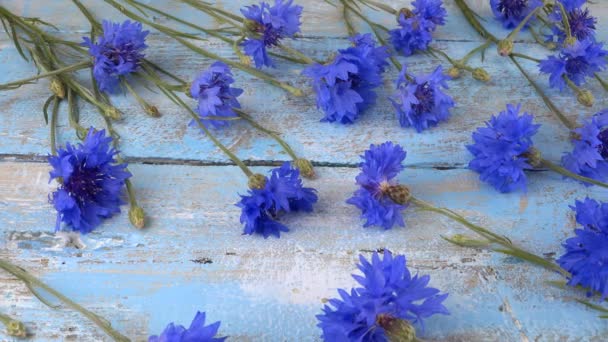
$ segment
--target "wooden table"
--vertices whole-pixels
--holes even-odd
[[[497,253],[454,247],[439,236],[467,232],[462,226],[433,214],[407,210],[406,227],[389,230],[363,229],[357,210],[344,202],[352,194],[359,156],[370,144],[393,140],[408,149],[407,170],[399,177],[418,197],[452,209],[512,239],[516,243],[541,255],[560,256],[563,242],[576,227],[569,205],[586,196],[606,201],[606,190],[588,188],[549,172],[530,172],[528,193],[499,194],[465,167],[471,158],[466,149],[472,131],[509,103],[519,102],[543,124],[534,141],[547,158],[556,162],[569,147],[568,134],[509,60],[499,58],[491,48],[483,65],[493,78],[489,84],[478,82],[468,76],[451,82],[449,92],[457,103],[450,121],[421,134],[399,127],[388,99],[397,71],[389,70],[377,104],[352,125],[321,123],[308,82],[300,75],[301,67],[281,62],[273,74],[307,90],[304,98],[295,98],[244,73],[235,70],[238,85],[246,90],[241,99],[242,107],[265,126],[278,131],[299,154],[315,162],[318,178],[305,183],[319,190],[319,201],[313,214],[290,216],[286,222],[292,231],[277,239],[243,235],[236,203],[246,190],[246,180],[240,171],[196,129],[187,127],[190,118],[162,95],[137,89],[164,114],[158,120],[146,116],[130,96],[116,96],[112,99],[126,116],[116,127],[122,136],[122,151],[129,161],[138,198],[150,218],[148,227],[140,231],[130,226],[126,212],[104,223],[97,231],[66,243],[65,235],[54,234],[55,213],[46,196],[56,185],[48,183],[49,134],[40,109],[49,93],[47,81],[0,93],[0,202],[1,256],[19,264],[81,304],[111,321],[115,328],[137,341],[159,332],[171,321],[188,325],[197,310],[206,311],[209,322],[222,320],[221,333],[239,341],[319,341],[316,318],[326,298],[336,297],[336,289],[353,287],[357,256],[383,247],[407,256],[410,269],[432,276],[431,285],[451,294],[445,303],[452,315],[428,318],[424,338],[430,340],[573,341],[606,339],[607,324],[574,300],[581,292],[560,290],[547,285],[546,280],[560,280],[557,275]],[[0,311],[24,321],[37,340],[106,341],[102,331],[70,309],[51,310],[30,294],[22,283],[2,271],[0,275]],[[348,44],[340,10],[320,0],[298,1],[304,6],[303,37],[291,45],[319,58]],[[276,142],[242,122],[216,133],[230,149],[260,172],[288,159]],[[38,16],[59,26],[61,35],[78,41],[90,27],[69,0],[4,0],[1,4],[25,16]],[[211,63],[156,32],[149,36],[148,58],[188,79]],[[484,41],[470,28],[451,0],[445,0],[449,15],[447,24],[439,28],[434,45],[457,58]],[[548,77],[539,74],[533,62],[524,65],[569,117],[581,120],[607,105],[605,94],[597,83],[589,82],[597,101],[592,109],[581,107],[569,91],[561,93],[548,89]],[[6,34],[0,36],[0,84],[35,74],[34,66],[21,59]],[[151,4],[169,9],[172,14],[210,27],[215,24],[207,17],[175,1],[149,0]],[[483,23],[501,38],[507,34],[492,17],[486,0],[469,0],[469,4],[488,20]],[[597,0],[588,6],[599,19],[598,39],[608,39],[608,4]],[[415,72],[428,72],[443,61],[418,54],[403,60]],[[99,18],[122,20],[121,15],[100,0],[84,1]],[[63,110],[59,120],[59,143],[76,140]],[[525,34],[516,48],[538,57],[546,53]],[[97,112],[83,104],[82,124],[103,127]],[[214,39],[197,43],[233,59],[230,47]],[[231,12],[250,2],[222,0],[217,2]],[[394,27],[394,18],[367,10],[378,21]],[[153,17],[157,22],[168,23],[164,17]],[[386,1],[395,7],[404,1]]]

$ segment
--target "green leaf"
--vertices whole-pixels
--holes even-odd
[[[51,101],[56,97],[53,95],[51,95],[45,102],[43,106],[43,113],[46,125],[47,123],[47,126],[49,122],[48,117],[49,117],[48,113],[48,109],[51,103]]]

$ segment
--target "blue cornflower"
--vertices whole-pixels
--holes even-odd
[[[402,127],[408,127],[412,126],[419,132],[431,127],[436,126],[439,122],[448,120],[450,114],[450,110],[454,105],[453,98],[443,92],[441,88],[448,88],[446,80],[450,78],[444,75],[441,66],[437,67],[434,72],[424,75],[420,75],[415,77],[407,74],[406,66],[404,66],[396,82],[396,92],[390,99],[397,112],[397,116]]]
[[[241,197],[241,201],[236,205],[242,209],[240,220],[244,225],[244,230],[243,234],[251,235],[255,233],[260,234],[267,238],[272,235],[280,238],[280,232],[286,232],[290,230],[277,220],[283,213],[302,211],[309,212],[313,211],[313,205],[318,200],[315,189],[304,187],[301,180],[299,170],[291,167],[290,163],[284,163],[281,167],[271,170],[271,176],[266,178],[264,187],[260,189],[250,189],[248,195]]]
[[[572,134],[574,147],[572,152],[565,154],[562,158],[562,165],[567,169],[577,174],[603,182],[608,180],[608,108],[597,113],[580,127],[576,128]]]
[[[305,69],[302,73],[313,80],[313,87],[317,96],[316,102],[319,109],[323,110],[325,117],[320,121],[335,122],[346,124],[353,123],[362,111],[374,104],[377,96],[374,89],[383,83],[381,74],[386,69],[388,54],[385,47],[376,47],[370,35],[358,35],[352,38],[354,46],[340,50],[332,62],[323,65],[315,64]]]
[[[567,13],[569,23],[572,36],[578,40],[583,41],[588,39],[593,40],[595,39],[595,32],[597,20],[595,17],[591,16],[589,11],[586,7],[584,10],[576,8],[568,12]],[[563,43],[567,36],[563,28],[562,21],[562,15],[560,9],[555,9],[553,13],[548,17],[556,23],[551,29],[551,35],[548,35],[548,41],[552,42],[556,40],[560,43]]]
[[[221,322],[216,322],[207,326],[205,324],[206,314],[203,312],[197,312],[189,328],[186,329],[184,326],[170,323],[159,336],[154,335],[149,337],[148,342],[221,342],[227,338],[222,336],[221,338],[215,337],[220,326]]]
[[[422,51],[427,50],[429,44],[432,40],[432,33],[438,25],[444,25],[447,12],[442,6],[442,0],[417,0],[412,3],[414,9],[411,11],[402,11],[398,18],[399,28],[391,30],[389,33],[391,42],[395,49],[406,56],[411,55],[417,51]]]
[[[587,198],[583,201],[576,201],[574,209],[576,213],[576,220],[583,227],[575,230],[575,237],[568,238],[562,246],[567,250],[557,261],[559,265],[571,274],[568,284],[572,286],[581,286],[589,290],[589,297],[596,292],[600,294],[602,302],[608,295],[608,203],[600,202]]]
[[[234,82],[230,68],[225,64],[219,61],[214,63],[206,70],[201,73],[191,84],[190,93],[193,98],[198,100],[198,104],[197,111],[202,119],[209,116],[232,117],[237,116],[232,108],[240,108],[240,104],[237,97],[243,93],[243,89],[230,87]],[[216,127],[220,127],[228,125],[228,121],[222,120],[202,120],[203,123],[209,123]]]
[[[496,18],[500,20],[505,28],[510,29],[514,28],[532,11],[536,8],[542,6],[543,2],[540,0],[490,0],[490,5]],[[532,18],[526,25],[533,21]]]
[[[242,14],[247,18],[245,25],[251,34],[241,45],[247,55],[253,57],[256,67],[260,68],[264,66],[273,67],[274,63],[267,53],[267,48],[279,45],[282,38],[293,38],[296,33],[300,31],[300,18],[303,8],[298,5],[293,5],[293,0],[276,0],[273,6],[261,1],[260,5],[247,6],[241,10]]]
[[[532,137],[538,130],[540,125],[533,124],[533,116],[526,112],[519,114],[521,105],[514,106],[508,103],[506,110],[491,118],[485,127],[480,127],[472,134],[473,144],[466,147],[475,157],[469,162],[469,168],[479,173],[481,180],[490,184],[498,190],[504,193],[520,189],[525,190],[527,181],[524,170],[534,168],[530,165],[527,153],[531,152],[533,146]]]
[[[341,298],[329,299],[329,305],[325,305],[322,314],[317,315],[318,325],[323,331],[322,338],[326,341],[357,341],[364,342],[387,341],[386,331],[382,323],[386,318],[405,320],[414,324],[418,323],[424,328],[423,320],[435,314],[450,314],[442,303],[447,298],[448,294],[439,294],[439,290],[428,286],[431,277],[427,275],[420,277],[416,275],[412,276],[406,265],[406,257],[399,255],[394,257],[390,251],[385,250],[382,259],[377,253],[373,254],[370,263],[363,255],[359,255],[360,263],[358,267],[363,275],[352,275],[361,287],[351,289],[350,293],[341,289],[337,290]]]
[[[557,56],[549,56],[547,59],[540,61],[539,66],[541,72],[550,74],[549,80],[550,86],[562,90],[567,84],[564,77],[568,77],[572,82],[578,86],[582,85],[587,77],[593,77],[595,73],[604,70],[606,65],[606,58],[608,51],[604,50],[602,43],[595,43],[591,38],[583,41],[577,41],[571,45],[563,46],[560,52]]]
[[[125,182],[131,175],[126,169],[127,165],[123,163],[118,164],[115,157],[118,152],[111,147],[112,137],[106,137],[104,130],[96,131],[91,127],[84,141],[76,146],[67,143],[65,149],[59,148],[56,156],[49,156],[48,160],[53,169],[50,172],[50,180],[57,179],[60,184],[57,190],[51,194],[50,200],[57,211],[56,231],[60,228],[61,222],[67,224],[74,231],[85,233],[90,232],[100,224],[102,220],[120,212],[120,205],[124,204],[122,198]]]
[[[93,73],[101,91],[111,93],[116,92],[119,88],[119,78],[134,72],[137,70],[144,56],[143,51],[147,46],[144,41],[150,31],[142,31],[142,25],[138,22],[132,22],[128,20],[121,23],[114,23],[104,20],[102,24],[103,26],[103,34],[96,44],[87,37],[83,37],[84,42],[81,44],[89,48],[89,54],[94,58]]]
[[[586,0],[558,0],[564,7],[566,11],[571,11],[575,9],[579,9],[582,6],[588,1]]]
[[[396,197],[402,189],[398,184],[395,179],[404,168],[402,164],[407,154],[400,145],[387,142],[380,145],[372,145],[361,157],[363,161],[360,165],[361,171],[356,178],[356,182],[360,187],[346,202],[355,206],[361,210],[361,218],[366,220],[364,227],[375,226],[381,226],[385,229],[391,229],[394,225],[405,226],[401,212],[407,207],[406,201],[395,201]]]

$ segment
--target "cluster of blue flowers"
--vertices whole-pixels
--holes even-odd
[[[487,182],[503,193],[526,189],[527,180],[524,170],[533,168],[529,161],[528,153],[533,146],[532,138],[538,130],[540,125],[533,124],[533,116],[525,112],[520,115],[521,105],[514,106],[508,103],[506,110],[491,118],[485,127],[480,127],[472,134],[473,144],[466,147],[475,157],[469,162],[469,168],[479,173],[482,181]]]
[[[583,176],[601,181],[608,181],[608,109],[604,109],[594,115],[581,126],[575,129],[572,135],[573,151],[565,154],[562,158],[562,165],[569,170],[575,173]]]
[[[141,23],[127,20],[122,23],[115,23],[104,20],[102,25],[103,27],[103,34],[96,43],[85,37],[82,45],[89,48],[89,54],[94,58],[93,74],[101,91],[113,93],[119,89],[120,77],[128,75],[136,71],[139,67],[144,56],[143,51],[146,47],[145,40],[150,31],[143,31]]]
[[[439,25],[444,25],[447,13],[443,6],[442,0],[416,0],[412,2],[413,10],[406,10],[399,13],[398,21],[399,27],[390,31],[390,40],[395,50],[406,56],[410,56],[417,51],[424,51],[428,49],[429,44],[432,40],[432,34]]]
[[[215,337],[219,329],[221,322],[216,322],[205,327],[206,316],[205,312],[197,312],[188,329],[181,325],[176,325],[172,323],[169,324],[160,335],[154,335],[149,337],[148,342],[223,342],[227,337],[220,337],[222,338]]]
[[[360,165],[361,171],[356,178],[356,182],[359,187],[351,198],[346,201],[361,210],[361,217],[366,221],[363,227],[380,226],[386,229],[390,229],[394,226],[404,226],[402,211],[407,208],[407,201],[400,201],[396,202],[391,194],[395,191],[402,191],[395,179],[404,168],[402,164],[407,154],[400,145],[388,142],[378,145],[373,145],[360,157],[364,160]]]
[[[127,165],[123,163],[117,163],[115,157],[118,152],[111,147],[112,138],[106,136],[104,130],[96,131],[91,127],[83,143],[74,146],[68,143],[65,147],[57,150],[57,155],[47,157],[52,169],[50,173],[50,180],[55,179],[59,181],[59,188],[49,197],[57,212],[56,230],[60,229],[62,222],[69,226],[71,230],[83,233],[89,233],[100,224],[102,220],[110,217],[120,212],[120,205],[124,204],[122,198],[125,182],[131,175],[126,169]]]
[[[237,98],[243,93],[243,89],[231,87],[234,82],[230,68],[225,64],[219,61],[214,63],[206,70],[202,72],[191,84],[190,93],[192,97],[198,101],[197,111],[201,118],[204,124],[210,124],[215,127],[222,127],[228,125],[229,121],[223,120],[205,120],[205,118],[210,116],[223,117],[236,117],[237,115],[232,108],[240,108],[240,104]],[[192,121],[191,125],[196,123]]]
[[[242,14],[247,18],[245,25],[249,31],[249,35],[245,41],[241,44],[246,54],[252,57],[258,69],[264,66],[273,67],[274,63],[268,54],[267,49],[279,45],[282,39],[287,38],[294,38],[295,34],[300,31],[300,18],[303,8],[298,5],[293,5],[293,0],[276,0],[273,6],[261,1],[260,5],[247,6],[241,10]]]
[[[602,302],[608,295],[608,203],[600,202],[587,198],[583,201],[577,201],[572,209],[576,211],[576,221],[583,227],[575,230],[575,237],[568,238],[563,245],[566,251],[557,261],[561,266],[571,274],[568,284],[572,286],[581,286],[588,290],[588,296],[599,294]]]
[[[290,163],[284,163],[281,167],[271,170],[271,176],[265,178],[264,187],[250,189],[247,195],[241,197],[241,201],[236,205],[242,209],[240,221],[244,226],[243,234],[259,234],[266,238],[272,235],[278,238],[281,232],[286,232],[290,230],[277,220],[281,215],[285,213],[302,211],[309,212],[313,210],[313,204],[317,202],[318,198],[314,189],[303,186],[299,170],[291,166]]]
[[[386,249],[382,257],[377,253],[372,254],[371,263],[363,255],[359,256],[360,263],[358,267],[363,275],[352,275],[361,287],[351,289],[350,293],[342,289],[338,290],[340,297],[329,300],[329,305],[325,305],[322,314],[317,316],[319,326],[323,332],[322,338],[326,341],[359,341],[364,342],[387,341],[387,331],[383,321],[387,319],[395,319],[404,320],[424,327],[424,319],[436,314],[450,314],[442,303],[449,294],[440,294],[439,290],[428,286],[430,279],[429,275],[422,276],[412,275],[407,267],[405,256],[400,255],[396,256]]]
[[[311,78],[313,82],[313,89],[315,90],[317,107],[323,111],[325,115],[322,121],[337,122],[344,124],[353,123],[364,110],[376,102],[375,88],[382,84],[381,74],[386,70],[388,53],[385,47],[377,47],[370,34],[356,36],[351,39],[353,46],[346,49],[339,50],[334,59],[328,64],[315,64],[305,69],[303,74]]]
[[[500,20],[505,28],[510,29],[514,28],[522,22],[525,17],[537,8],[543,5],[543,0],[490,0],[490,6],[496,18]]]

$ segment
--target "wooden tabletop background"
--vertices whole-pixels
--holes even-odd
[[[344,203],[354,190],[359,156],[370,144],[393,140],[407,148],[406,169],[399,178],[417,197],[453,210],[512,239],[517,244],[547,257],[562,255],[561,241],[572,235],[575,224],[569,205],[586,196],[606,201],[606,190],[584,186],[549,172],[530,172],[528,193],[501,194],[478,180],[478,175],[465,167],[471,158],[465,148],[472,131],[510,103],[521,103],[542,126],[534,141],[548,159],[556,161],[569,149],[568,132],[547,109],[513,64],[497,56],[492,47],[483,63],[476,56],[472,63],[481,65],[493,76],[490,83],[477,82],[469,76],[448,83],[456,103],[451,120],[421,134],[400,127],[388,99],[397,71],[386,72],[378,103],[352,125],[320,123],[321,113],[315,108],[314,95],[298,66],[280,62],[272,74],[307,90],[304,98],[295,98],[243,72],[235,71],[238,86],[246,90],[240,100],[244,109],[263,125],[279,132],[299,154],[315,162],[318,178],[304,182],[320,191],[314,213],[289,216],[285,222],[292,230],[278,239],[243,235],[236,203],[246,190],[246,178],[204,135],[187,125],[190,117],[160,94],[137,88],[146,99],[159,107],[163,117],[156,119],[146,116],[130,96],[115,96],[111,99],[126,115],[115,125],[122,137],[122,151],[130,164],[138,200],[149,216],[148,228],[140,231],[131,227],[125,210],[90,234],[80,237],[54,233],[55,213],[46,196],[56,187],[48,182],[49,133],[40,110],[49,93],[47,80],[0,94],[0,256],[17,263],[73,299],[111,321],[114,327],[137,342],[159,332],[171,321],[188,326],[197,310],[206,311],[209,322],[222,321],[220,333],[238,341],[312,341],[321,339],[315,316],[327,298],[335,297],[337,288],[351,288],[358,256],[383,247],[407,256],[410,269],[431,276],[431,285],[451,294],[445,302],[452,315],[428,318],[423,338],[430,340],[471,341],[571,341],[604,340],[608,334],[606,322],[574,300],[581,293],[556,289],[544,283],[559,276],[506,256],[481,250],[454,247],[439,236],[469,232],[453,221],[411,209],[405,212],[407,227],[388,230],[363,228],[357,209]],[[102,331],[74,311],[64,308],[53,310],[41,303],[15,278],[0,271],[0,311],[24,321],[36,340],[107,341]],[[302,31],[304,37],[288,44],[320,59],[348,44],[340,10],[320,0],[298,0],[304,7]],[[242,122],[215,132],[230,149],[262,173],[288,158],[277,143]],[[22,15],[41,18],[59,26],[59,35],[78,41],[90,27],[69,0],[1,0],[1,4]],[[147,58],[190,80],[211,63],[155,31],[148,38]],[[433,45],[458,58],[484,41],[469,27],[452,0],[444,0],[449,15],[446,25],[438,28]],[[581,120],[607,105],[605,93],[597,83],[589,82],[597,101],[593,109],[580,106],[571,92],[548,90],[548,80],[532,62],[524,65],[568,117]],[[0,84],[33,75],[36,69],[20,57],[6,34],[0,34]],[[211,28],[217,23],[177,1],[149,0],[150,4],[170,10],[172,14]],[[598,40],[608,39],[608,3],[599,0],[587,5],[598,20]],[[487,20],[483,23],[501,38],[508,33],[492,17],[487,0],[467,1]],[[414,73],[429,72],[444,61],[420,55],[402,59]],[[120,14],[100,0],[84,0],[99,19],[124,20]],[[516,49],[541,58],[547,53],[524,34]],[[76,140],[62,108],[58,129],[60,144]],[[104,127],[99,116],[90,106],[82,104],[82,125]],[[235,58],[230,47],[212,38],[199,44],[229,58]],[[217,5],[234,12],[251,1],[216,0]],[[367,10],[373,18],[393,28],[393,17]],[[390,0],[389,4],[397,8],[410,2]],[[154,17],[155,22],[172,24],[163,17]]]

